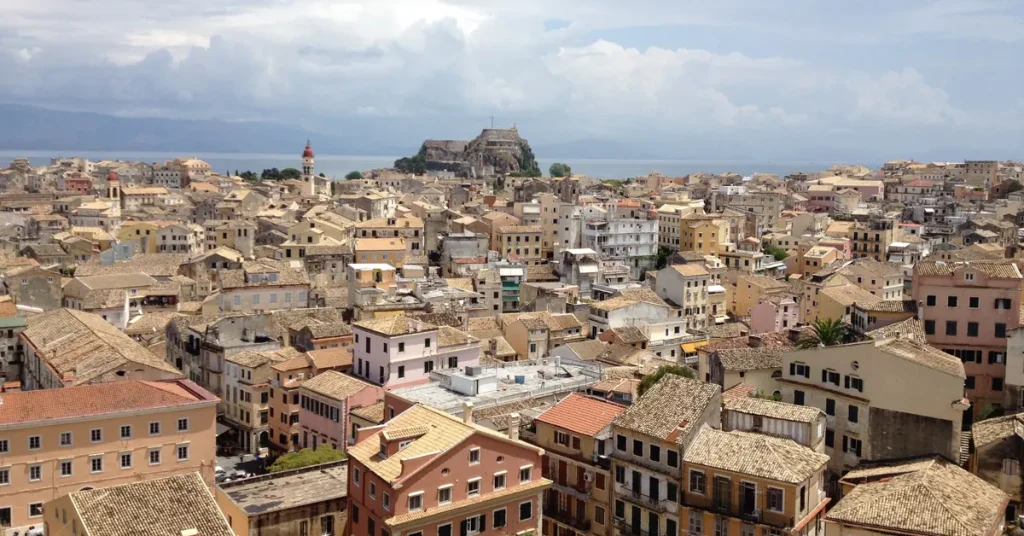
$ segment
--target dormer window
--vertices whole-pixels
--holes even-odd
[[[967,281],[974,281],[975,279],[975,274],[970,272],[966,272],[964,275],[964,280]]]
[[[387,458],[387,444],[383,442],[380,445],[380,449],[379,453],[382,458]]]

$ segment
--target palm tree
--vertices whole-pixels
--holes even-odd
[[[841,320],[829,319],[816,319],[811,323],[812,334],[804,337],[797,341],[797,347],[804,349],[818,347],[840,345],[848,338],[848,328]]]

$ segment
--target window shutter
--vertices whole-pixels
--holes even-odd
[[[809,366],[805,366],[804,371],[804,377],[808,379],[809,379],[810,375],[809,370],[810,370]]]
[[[824,369],[822,371],[822,383],[827,383],[828,381],[828,371]]]
[[[795,376],[796,374],[796,367],[795,363],[791,363],[790,366],[790,374],[791,376]]]
[[[842,448],[843,452],[847,452],[848,450],[848,437],[844,435],[843,437]]]
[[[579,437],[575,436],[573,436],[572,441],[572,448],[575,449],[580,449],[581,447],[581,441]]]
[[[850,377],[848,376],[844,376],[844,382],[845,388],[849,388],[850,386]]]
[[[479,516],[479,528],[481,533],[487,532],[486,531],[486,516],[487,515],[483,514]]]
[[[856,446],[855,454],[859,457],[861,456],[861,444],[859,441]]]
[[[863,392],[863,380],[861,380],[858,386],[858,390],[859,392]]]
[[[468,532],[468,520],[463,520],[460,524],[460,536],[467,536]]]
[[[998,298],[997,297],[994,301],[994,307],[995,309],[999,309],[1000,303],[1000,299]]]

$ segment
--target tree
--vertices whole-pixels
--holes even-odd
[[[364,178],[361,172],[357,171],[352,171],[347,174],[343,177],[347,180],[360,180]]]
[[[328,445],[323,445],[314,451],[313,449],[306,448],[299,451],[286,454],[278,458],[268,469],[269,473],[289,470],[346,459],[345,453],[339,450],[334,449]]]
[[[1005,192],[1007,194],[1013,193],[1024,189],[1024,186],[1020,182],[1015,180],[1011,180],[1007,186]]]
[[[260,178],[265,181],[268,180],[281,180],[281,171],[276,168],[264,169],[262,172]]]
[[[991,418],[999,417],[1004,415],[1004,408],[998,404],[994,404],[990,403],[984,407],[979,415],[979,421]]]
[[[551,165],[549,169],[549,173],[551,177],[561,177],[572,176],[571,167],[567,164],[556,162]]]
[[[417,154],[412,157],[405,157],[398,159],[394,162],[394,167],[399,171],[405,173],[410,173],[418,175],[426,174],[427,169],[426,164],[426,148],[424,143]]]
[[[766,254],[772,255],[776,261],[781,261],[785,259],[789,256],[787,251],[780,247],[776,246],[765,246],[763,252]]]
[[[658,250],[656,263],[655,268],[659,270],[667,266],[669,257],[673,254],[673,250],[667,247],[661,246]]]
[[[816,319],[811,323],[812,334],[801,338],[797,342],[797,347],[804,349],[826,346],[833,346],[843,344],[847,339],[849,335],[848,327],[840,320],[834,319]]]
[[[253,181],[251,182],[257,181],[259,177],[253,172],[248,170],[240,173],[236,170],[236,175],[247,181]]]
[[[302,174],[298,169],[294,168],[286,168],[281,170],[280,175],[281,179],[297,179],[301,178]]]
[[[666,365],[661,367],[653,374],[644,377],[637,389],[638,396],[642,396],[647,391],[667,374],[671,374],[691,379],[695,379],[695,372],[689,367],[677,365]]]

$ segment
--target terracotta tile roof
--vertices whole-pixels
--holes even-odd
[[[281,363],[292,358],[283,356],[275,351],[259,351],[245,350],[225,357],[225,361],[241,366],[249,368],[256,368],[266,364],[272,364]]]
[[[540,233],[544,231],[541,225],[511,225],[509,226],[503,226],[499,228],[499,233],[505,234],[508,233]]]
[[[808,406],[802,406],[754,397],[751,392],[738,396],[739,392],[731,393],[735,387],[723,393],[723,407],[728,410],[753,415],[805,423],[814,423],[825,414],[820,409]]]
[[[179,535],[190,529],[197,529],[200,536],[233,536],[233,532],[215,500],[208,486],[197,472],[176,476],[70,493],[70,499],[82,522],[85,534],[101,534],[105,536],[158,536]]]
[[[5,392],[1,395],[3,411],[0,411],[0,426],[57,419],[71,419],[181,406],[216,404],[217,398],[189,380],[177,380],[162,382],[154,382],[134,380],[117,381],[53,389]]]
[[[611,331],[618,337],[620,341],[626,344],[631,344],[649,341],[647,337],[641,329],[635,326],[624,326],[619,328],[612,328]]]
[[[757,392],[757,388],[752,385],[744,383],[740,383],[722,392],[723,405],[725,402],[726,398],[744,398],[753,396]]]
[[[594,437],[602,430],[610,425],[614,419],[625,411],[624,407],[577,393],[573,393],[559,402],[536,418],[536,421],[543,422],[579,434],[585,437]]]
[[[972,426],[972,438],[975,446],[981,447],[997,441],[1016,436],[1024,439],[1024,414],[1015,414],[1006,416],[991,418],[976,422]]]
[[[462,345],[476,343],[480,342],[477,338],[467,334],[460,330],[449,326],[442,326],[438,328],[438,347],[444,347]]]
[[[673,441],[679,444],[702,423],[698,422],[708,404],[716,403],[720,393],[720,386],[667,374],[613,422],[616,427],[637,432],[666,441]]]
[[[695,263],[684,264],[672,265],[671,268],[680,274],[686,277],[705,276],[709,275],[709,273],[703,265]]]
[[[332,370],[327,370],[303,382],[302,388],[311,392],[337,400],[344,400],[348,397],[368,388],[373,389],[377,387],[370,384],[345,374]]]
[[[137,342],[95,314],[68,309],[55,309],[27,319],[28,328],[22,334],[36,350],[39,357],[55,370],[60,377],[70,377],[75,385],[87,383],[100,379],[114,370],[127,364],[142,365],[167,373],[180,376],[180,371],[154,355]]]
[[[588,340],[565,345],[570,348],[578,357],[581,361],[593,361],[608,349],[610,345],[598,340]]]
[[[960,378],[966,378],[963,362],[959,359],[922,342],[901,338],[892,338],[878,341],[875,343],[878,349],[887,354]]]
[[[354,326],[388,336],[413,334],[436,330],[437,326],[414,318],[403,315],[396,315],[388,317],[354,322]]]
[[[506,436],[474,424],[466,424],[461,419],[425,405],[417,404],[387,422],[385,428],[369,436],[349,449],[349,454],[372,472],[396,489],[400,489],[402,485],[402,476],[403,460],[426,456],[442,456],[457,445],[468,439],[475,434],[482,434],[501,441],[514,442]],[[406,428],[412,426],[424,426],[427,431],[397,453],[385,458],[380,457],[380,441],[378,436],[385,430]],[[539,453],[543,450],[516,440],[516,444]],[[390,518],[397,524],[402,516]]]
[[[448,286],[460,289],[469,292],[473,292],[475,291],[473,282],[472,278],[450,278],[445,280],[447,282]],[[484,260],[480,262],[486,262],[485,257]]]
[[[923,323],[917,317],[912,317],[905,320],[879,328],[866,333],[867,336],[874,338],[882,338],[902,336],[908,338],[913,338],[920,341],[926,340],[926,336],[924,332]]]
[[[870,312],[903,313],[917,313],[917,301],[912,300],[883,300],[872,303],[857,304],[857,308]]]
[[[868,291],[852,284],[831,287],[827,287],[821,290],[821,294],[825,295],[841,305],[847,306],[851,306],[855,304],[864,304],[867,308],[882,300]]]
[[[621,297],[614,297],[607,300],[596,302],[590,304],[591,309],[595,309],[605,311],[612,311],[636,305],[640,301]]]
[[[830,459],[828,455],[813,450],[790,439],[762,434],[737,431],[726,432],[704,425],[684,453],[684,463],[700,465],[784,483],[797,484],[805,481],[824,468]]]
[[[748,348],[731,348],[718,350],[717,353],[724,369],[732,371],[739,371],[762,370],[782,367],[782,355],[789,349],[782,347],[760,347]]]
[[[921,261],[914,266],[914,276],[951,276],[955,271],[964,266],[968,266],[985,274],[990,278],[1003,279],[1022,279],[1021,271],[1016,264],[1010,261],[979,261],[957,262],[933,261]]]
[[[842,481],[853,482],[866,477],[870,480],[858,485],[838,502],[825,517],[829,522],[865,526],[873,532],[887,532],[936,536],[983,536],[991,533],[1003,518],[1008,497],[1005,493],[954,464],[938,457],[927,462],[919,460],[888,465],[866,471],[856,469],[845,475]]]
[[[668,307],[668,304],[651,289],[647,288],[639,288],[635,289],[624,289],[619,291],[619,296],[624,298],[653,304]]]
[[[374,404],[361,407],[353,408],[350,412],[351,414],[371,422],[378,423],[378,424],[384,422],[385,410],[385,403],[381,401]]]

